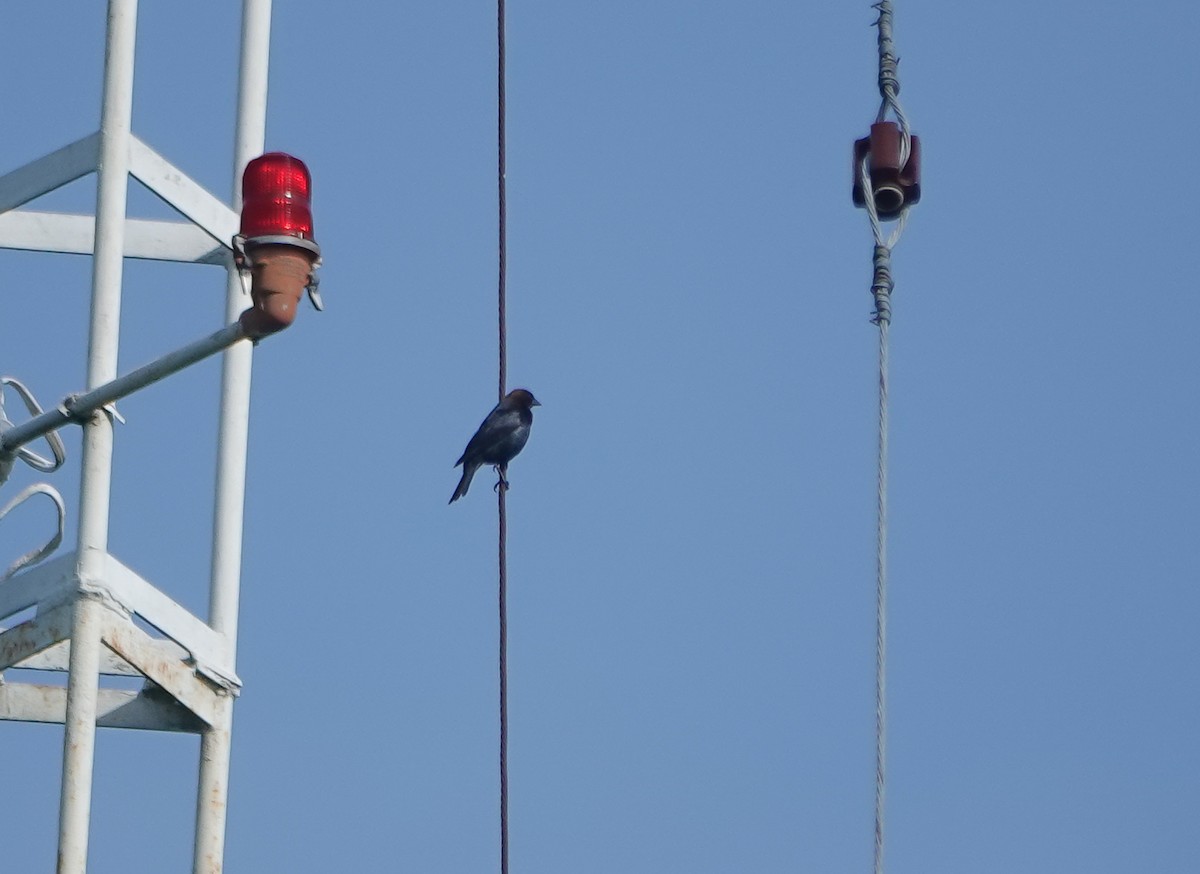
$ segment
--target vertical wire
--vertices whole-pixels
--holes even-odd
[[[498,494],[499,513],[499,594],[498,598],[499,630],[500,754],[500,820],[501,842],[501,874],[508,874],[509,841],[508,836],[508,777],[507,758],[508,736],[507,701],[507,624],[506,535],[507,531],[505,501],[505,491],[502,486]]]
[[[867,162],[865,158],[859,172],[875,242],[872,291],[877,309],[873,319],[879,329],[877,524],[876,649],[876,747],[874,873],[883,874],[886,794],[887,739],[886,682],[887,629],[888,438],[889,426],[889,332],[891,312],[890,296],[893,288],[890,270],[891,251],[904,229],[908,214],[907,206],[902,210],[895,228],[886,241],[871,191]],[[882,101],[875,121],[883,121],[889,109],[895,116],[901,131],[901,163],[907,163],[911,150],[909,124],[898,99],[900,85],[892,33],[892,0],[879,0],[873,6],[879,13],[876,23],[879,64],[878,84]]]
[[[507,370],[506,329],[506,268],[507,264],[506,225],[506,79],[505,0],[497,0],[498,86],[498,118],[497,122],[498,156],[498,355],[498,399],[502,400],[505,394]]]
[[[499,650],[498,655],[500,724],[499,731],[500,823],[500,874],[509,874],[508,786],[507,647],[507,566],[506,543],[507,534],[505,469],[502,465],[498,493],[498,624]],[[507,372],[506,323],[506,269],[507,265],[506,216],[506,51],[505,0],[497,0],[497,86],[498,102],[497,125],[498,161],[498,394],[500,401],[505,396]]]
[[[886,787],[886,722],[887,566],[887,523],[888,433],[889,429],[888,408],[889,355],[888,340],[889,320],[883,317],[879,322],[879,374],[878,391],[879,411],[878,436],[877,511],[876,670],[876,764],[874,874],[883,874],[885,791]]]

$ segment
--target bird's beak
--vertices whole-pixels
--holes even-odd
[[[531,402],[531,406],[540,406],[542,405],[535,397]]]

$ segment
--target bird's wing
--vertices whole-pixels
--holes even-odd
[[[470,440],[459,462],[478,456],[483,453],[491,446],[503,439],[507,432],[516,426],[519,421],[516,411],[504,409],[499,403],[486,417]]]

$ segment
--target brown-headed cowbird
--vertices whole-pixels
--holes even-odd
[[[515,389],[507,394],[485,418],[455,465],[463,465],[462,477],[450,500],[450,504],[465,495],[478,468],[487,463],[497,467],[501,476],[501,488],[508,486],[504,476],[506,466],[524,447],[529,437],[532,421],[532,407],[541,405],[527,389]]]

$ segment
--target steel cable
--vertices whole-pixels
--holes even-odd
[[[874,240],[872,291],[875,307],[872,321],[879,329],[878,364],[877,526],[876,631],[875,689],[876,693],[876,746],[874,838],[874,873],[883,874],[884,864],[887,755],[887,607],[888,585],[887,547],[888,536],[889,334],[892,311],[891,297],[894,285],[891,273],[891,253],[906,225],[909,206],[903,208],[890,235],[885,235],[872,190],[868,154],[857,169]],[[900,128],[900,162],[903,167],[911,153],[911,135],[908,120],[899,101],[898,61],[892,39],[892,0],[880,0],[873,7],[879,14],[876,22],[879,65],[878,80],[881,102],[875,121],[883,122],[890,111]]]
[[[498,637],[499,706],[500,852],[500,874],[509,874],[508,785],[507,650],[507,566],[506,543],[507,534],[505,469],[502,465],[497,489],[498,499]],[[498,222],[498,397],[502,402],[506,391],[507,356],[506,339],[506,47],[505,0],[497,0],[497,64]]]

